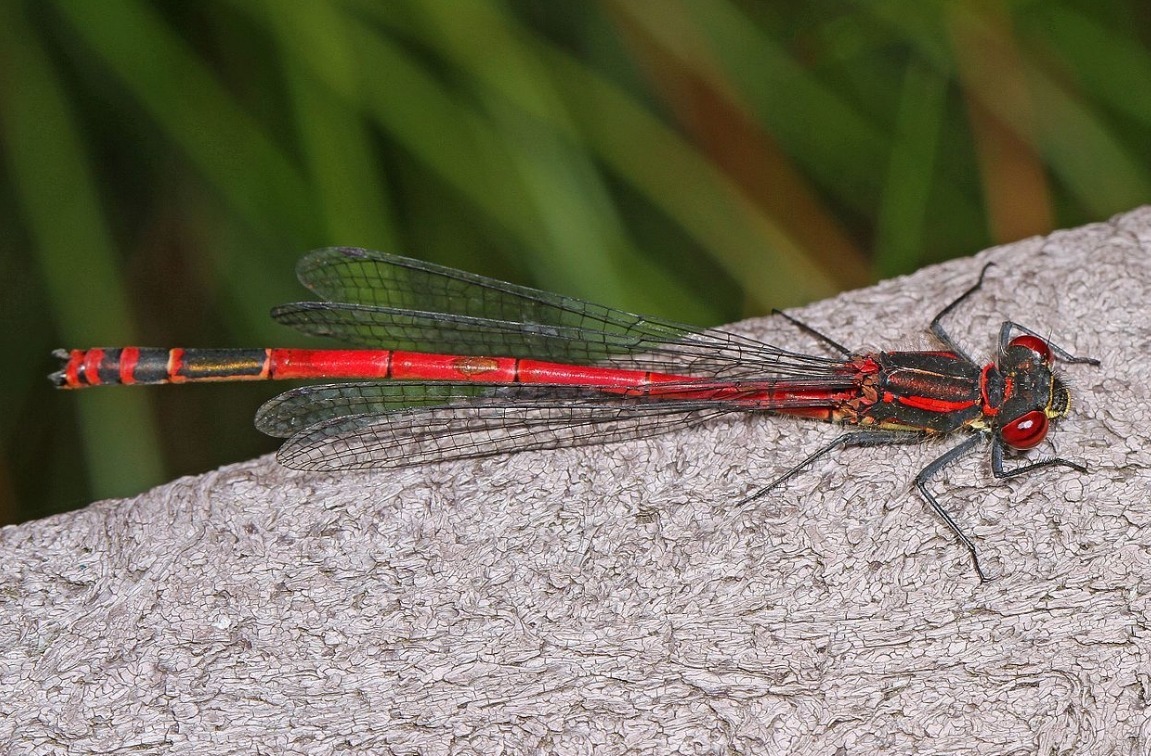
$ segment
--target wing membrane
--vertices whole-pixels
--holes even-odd
[[[638,315],[580,300],[376,251],[351,248],[325,248],[309,254],[297,266],[302,284],[329,301],[292,303],[274,309],[276,320],[313,334],[334,337],[357,345],[472,355],[493,355],[627,366],[717,377],[828,375],[844,360],[800,354],[734,334]]]
[[[264,404],[257,416],[257,427],[267,434],[288,439],[277,456],[288,467],[313,470],[354,469],[388,467],[576,445],[604,444],[652,436],[688,427],[728,413],[835,406],[832,400],[793,397],[780,399],[769,406],[756,397],[766,385],[751,383],[734,394],[729,387],[723,399],[689,399],[654,396],[619,396],[591,387],[563,385],[402,382],[352,382],[306,387],[286,392]],[[674,389],[690,390],[709,385],[703,382],[674,385]]]
[[[394,467],[582,445],[614,443],[648,437],[690,427],[730,411],[709,406],[687,412],[667,406],[656,412],[616,404],[576,403],[565,401],[562,405],[539,402],[530,406],[476,403],[464,414],[451,407],[420,407],[380,414],[341,416],[310,427],[287,440],[276,455],[279,461],[290,468],[321,471]]]
[[[462,383],[430,381],[373,381],[303,387],[267,401],[257,414],[257,426],[266,433],[287,439],[277,456],[286,466],[315,470],[386,467],[641,438],[686,427],[729,413],[836,406],[826,391],[852,392],[857,372],[846,359],[804,355],[741,336],[643,316],[420,261],[358,248],[327,248],[309,254],[298,264],[299,281],[326,301],[294,303],[274,310],[276,320],[309,332],[372,347],[465,355],[504,356],[643,369],[696,377],[677,384],[609,388],[585,385]],[[787,392],[810,387],[805,398]]]

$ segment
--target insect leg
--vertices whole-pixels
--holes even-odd
[[[891,431],[852,431],[840,435],[824,446],[817,450],[769,484],[738,501],[735,506],[740,507],[762,497],[794,477],[818,460],[836,449],[851,446],[874,446],[919,443],[923,438],[922,434]]]
[[[806,333],[815,337],[842,354],[850,356],[853,353],[849,349],[812,327],[801,321],[778,309],[773,309],[772,313],[782,317],[795,326]]]
[[[1036,461],[1008,470],[1004,470],[1004,445],[997,437],[992,440],[992,471],[995,477],[999,479],[1008,478],[1029,472],[1036,469],[1055,466],[1067,467],[1082,473],[1088,473],[1087,466],[1059,457],[1055,457]]]
[[[1003,321],[999,336],[999,348],[998,353],[1002,354],[1005,350],[1012,337],[1012,331],[1016,330],[1040,339],[1058,355],[1062,362],[1072,364],[1088,364],[1097,366],[1101,364],[1099,359],[1094,358],[1074,356],[1060,347],[1034,331],[1022,325],[1012,321]]]
[[[948,526],[970,553],[975,570],[982,583],[987,579],[980,565],[976,548],[973,542],[960,528],[952,517],[926,488],[926,482],[945,467],[974,448],[983,439],[981,434],[971,436],[930,463],[917,474],[914,484],[933,509]]]
[[[974,362],[958,345],[945,330],[942,325],[941,320],[969,297],[981,288],[986,272],[995,263],[987,263],[980,272],[979,277],[975,284],[935,315],[929,326],[931,333],[952,352],[969,362]]]

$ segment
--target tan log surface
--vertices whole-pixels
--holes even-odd
[[[743,418],[646,441],[371,473],[324,475],[287,471],[268,457],[173,482],[130,500],[99,501],[86,509],[0,531],[0,743],[5,753],[355,753],[631,752],[860,753],[1147,753],[1151,726],[1151,508],[1147,471],[1151,458],[1151,208],[1111,221],[1001,247],[812,306],[796,313],[842,342],[864,349],[931,348],[923,328],[936,310],[972,283],[983,261],[996,261],[983,291],[948,323],[968,351],[986,359],[1001,319],[1012,318],[1103,365],[1065,368],[1074,392],[1073,412],[1051,434],[1059,453],[1089,465],[1090,475],[1058,468],[999,483],[992,477],[985,449],[949,469],[932,487],[977,542],[993,581],[979,585],[965,552],[909,486],[916,472],[947,447],[939,444],[841,451],[756,505],[734,511],[732,501],[786,469],[836,431],[795,419]],[[809,351],[812,340],[776,318],[740,323],[739,330]]]

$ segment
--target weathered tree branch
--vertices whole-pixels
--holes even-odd
[[[1067,367],[1075,405],[1051,435],[1060,454],[1089,464],[1089,475],[1058,468],[1002,483],[993,479],[984,453],[951,467],[932,487],[979,547],[993,580],[980,585],[962,548],[909,485],[942,445],[846,450],[751,507],[731,507],[740,496],[777,475],[834,433],[832,427],[790,419],[748,417],[633,444],[542,453],[367,474],[321,475],[292,472],[265,458],[178,480],[130,500],[99,502],[81,511],[0,531],[0,738],[17,752],[348,752],[643,751],[1028,753],[1141,751],[1148,748],[1151,558],[1148,491],[1151,323],[1151,208],[1104,223],[1009,245],[806,308],[801,317],[844,343],[864,349],[929,348],[924,326],[935,311],[970,284],[984,261],[996,261],[984,290],[948,323],[970,352],[988,357],[999,321],[1011,318],[1104,365]],[[740,324],[740,330],[800,349],[817,347],[778,317]]]

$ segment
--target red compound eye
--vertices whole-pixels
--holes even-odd
[[[1005,444],[1013,448],[1022,450],[1032,448],[1041,443],[1047,434],[1048,426],[1048,418],[1042,410],[1032,410],[1001,427],[999,431],[1000,437]]]
[[[1023,347],[1035,353],[1039,356],[1043,363],[1050,365],[1053,360],[1052,352],[1048,344],[1043,340],[1035,336],[1028,334],[1024,334],[1011,339],[1008,345],[1010,347]]]

